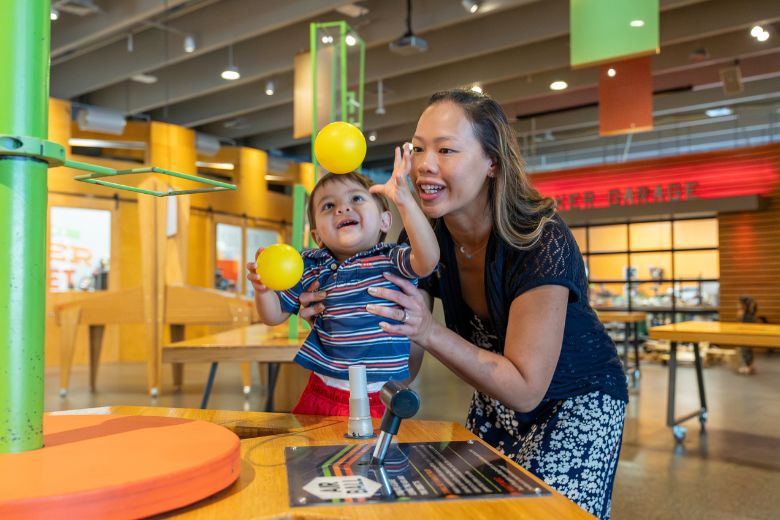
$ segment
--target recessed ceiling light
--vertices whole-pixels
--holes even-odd
[[[153,75],[142,73],[132,75],[130,79],[137,82],[145,84],[153,84],[157,82],[158,78]]]
[[[728,107],[720,107],[706,110],[705,113],[708,117],[717,117],[728,116],[733,114],[733,110]]]
[[[607,75],[610,77],[615,77],[616,75],[616,70],[613,68],[609,68],[607,71]]]
[[[469,89],[472,91],[476,93],[483,93],[483,90],[481,86],[477,84],[475,84]]]
[[[480,9],[482,2],[481,0],[462,0],[462,4],[465,10],[469,12],[470,14],[474,14]]]
[[[630,21],[630,26],[636,28],[643,27],[645,24],[644,20],[638,19],[636,20],[634,20]]]
[[[549,87],[552,90],[558,91],[566,89],[568,85],[565,81],[559,80],[552,82]]]

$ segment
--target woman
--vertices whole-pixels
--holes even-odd
[[[404,310],[373,306],[368,311],[405,323],[381,326],[390,332],[404,335],[433,355],[476,389],[466,423],[470,430],[590,512],[602,518],[609,518],[611,493],[620,447],[627,394],[626,380],[614,345],[588,304],[586,276],[582,257],[568,228],[555,213],[553,200],[540,196],[526,177],[516,138],[501,107],[487,96],[457,89],[435,94],[420,118],[413,140],[412,176],[424,213],[433,220],[442,258],[437,273],[416,287],[394,276],[387,277],[404,292],[381,289],[372,293],[399,304]],[[442,298],[447,327],[433,321],[430,311],[431,296]],[[313,294],[301,302],[314,304],[300,313],[307,318],[321,311],[320,296]]]
[[[441,253],[440,270],[418,289],[403,280],[388,276],[403,292],[380,288],[373,293],[401,305],[404,310],[372,305],[370,312],[405,323],[381,325],[386,331],[406,335],[476,389],[466,423],[470,430],[596,516],[609,518],[611,494],[620,447],[627,394],[625,377],[614,345],[588,303],[584,262],[570,231],[555,213],[554,202],[535,191],[525,174],[516,137],[501,106],[487,96],[461,90],[435,93],[419,120],[413,140],[412,175],[425,214],[433,220]],[[430,311],[430,296],[442,298],[447,327],[433,321]]]

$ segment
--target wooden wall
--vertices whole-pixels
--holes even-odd
[[[739,296],[745,294],[752,295],[757,302],[759,314],[765,316],[771,323],[780,323],[780,182],[768,199],[768,205],[764,210],[753,212],[722,214],[719,219],[720,267],[721,282],[720,289],[720,318],[725,321],[734,320]],[[780,175],[780,145],[769,145],[748,149],[736,150],[732,152],[751,157],[763,156],[772,158],[776,166],[775,170]]]
[[[238,190],[188,196],[190,205],[186,251],[168,251],[169,255],[186,256],[186,269],[180,275],[184,282],[195,286],[212,287],[215,257],[214,214],[221,214],[291,222],[292,198],[269,190],[266,183],[267,155],[258,149],[224,147],[208,161],[236,163]],[[139,195],[74,181],[72,177],[84,173],[66,168],[56,168],[49,171],[49,204],[104,209],[112,211],[112,239],[109,290],[139,288],[142,282],[140,226],[137,202]],[[122,137],[80,131],[71,121],[71,107],[68,101],[52,99],[50,103],[49,139],[64,145],[73,137],[142,141],[146,143],[144,165],[154,165],[192,174],[196,173],[195,135],[192,130],[163,123],[129,122]],[[108,325],[105,334],[101,362],[142,361],[146,358],[144,326],[140,325]],[[47,294],[46,349],[46,367],[59,366],[59,328],[55,320],[54,307],[59,304],[91,296],[83,292],[51,292]],[[140,164],[89,157],[71,156],[67,145],[69,159],[119,168],[138,168]],[[80,327],[74,362],[82,365],[88,360],[86,327]],[[201,186],[192,182],[160,177],[179,188]],[[148,175],[124,177],[121,182],[136,185]],[[303,179],[307,181],[311,173],[304,164],[301,169]],[[192,331],[202,334],[208,332],[204,327],[191,327]],[[179,275],[169,272],[168,277]]]

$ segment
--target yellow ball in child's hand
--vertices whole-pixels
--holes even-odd
[[[263,249],[257,258],[257,273],[260,277],[262,283],[272,290],[280,291],[289,289],[295,286],[299,281],[303,273],[303,261],[299,252],[294,248],[286,244],[278,243]]]
[[[351,172],[358,168],[365,158],[366,152],[366,141],[360,129],[350,123],[342,122],[333,122],[321,129],[315,138],[314,150],[317,161],[323,168],[333,173],[340,174]]]

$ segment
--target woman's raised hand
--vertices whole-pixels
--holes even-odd
[[[421,347],[425,348],[434,326],[434,321],[423,293],[411,282],[401,277],[385,272],[384,277],[400,288],[400,292],[392,289],[376,287],[371,287],[367,290],[373,296],[391,301],[397,304],[400,308],[380,306],[368,304],[365,309],[373,314],[402,322],[398,324],[392,324],[385,322],[379,322],[384,331],[394,334],[407,336]]]
[[[385,184],[371,186],[369,192],[383,195],[398,207],[402,207],[412,204],[416,204],[408,184],[408,179],[411,169],[411,143],[406,143],[401,147],[395,147],[394,168],[391,177]]]

